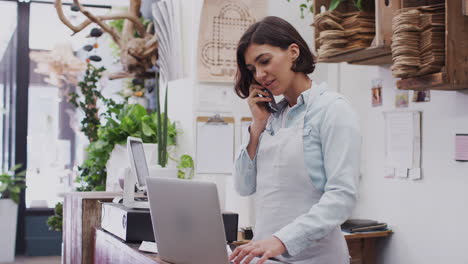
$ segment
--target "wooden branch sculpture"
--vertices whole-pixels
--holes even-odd
[[[124,72],[113,74],[108,78],[113,79],[129,77],[144,78],[155,76],[146,72],[156,64],[158,44],[157,36],[150,33],[150,26],[146,30],[139,18],[141,0],[130,0],[129,8],[127,12],[118,13],[109,15],[95,16],[80,4],[78,0],[72,0],[77,9],[87,17],[87,20],[76,26],[71,23],[65,16],[62,9],[62,0],[55,0],[55,7],[61,21],[75,33],[79,32],[92,23],[96,24],[105,32],[109,33],[114,41],[119,47],[121,51],[120,58]],[[118,32],[112,27],[105,23],[106,20],[115,20],[117,19],[125,19],[122,34]],[[134,29],[138,32],[141,37],[134,37]]]

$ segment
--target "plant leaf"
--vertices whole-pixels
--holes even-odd
[[[362,10],[362,0],[357,0],[355,6],[356,4],[356,7],[360,10]]]
[[[22,167],[22,164],[18,164],[14,165],[13,167],[11,167],[9,171],[12,171],[13,172]]]
[[[142,131],[145,136],[150,137],[156,134],[154,130],[147,124],[146,123],[142,123]]]
[[[162,139],[163,137],[163,165],[161,164],[162,167],[165,167],[167,164],[167,148],[168,122],[167,110],[168,108],[168,86],[166,83],[165,100],[164,113],[163,134]]]
[[[341,0],[331,0],[329,10],[331,11],[336,9],[337,7],[341,2]]]

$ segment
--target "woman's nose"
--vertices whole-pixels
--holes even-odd
[[[256,74],[256,79],[260,81],[264,80],[263,79],[266,75],[264,71],[259,69],[257,69]]]

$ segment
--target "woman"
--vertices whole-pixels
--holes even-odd
[[[314,58],[307,45],[299,34],[289,23],[278,17],[267,17],[249,27],[240,40],[237,49],[237,58],[238,70],[235,87],[236,93],[242,98],[246,98],[252,114],[253,120],[244,138],[249,138],[249,142],[243,147],[235,163],[235,176],[236,190],[242,195],[251,195],[255,193],[255,204],[256,221],[253,241],[237,248],[229,257],[236,263],[248,263],[255,257],[261,257],[258,263],[262,263],[273,256],[289,263],[307,263],[330,264],[349,263],[349,255],[346,243],[339,227],[350,215],[356,202],[360,157],[360,134],[357,116],[341,95],[327,91],[326,84],[316,84],[306,75],[314,71]],[[283,95],[284,99],[278,103],[278,112],[271,114],[263,104],[271,101],[265,88],[275,96]]]

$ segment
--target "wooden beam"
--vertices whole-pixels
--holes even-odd
[[[468,85],[468,36],[467,32],[468,24],[468,16],[464,16],[460,11],[462,8],[462,2],[458,1],[447,1],[446,4],[446,58],[446,66],[447,79],[449,83],[459,86],[461,85],[466,86]],[[467,0],[463,0],[463,4],[467,2]]]

